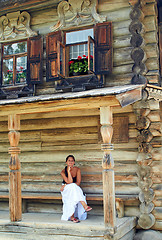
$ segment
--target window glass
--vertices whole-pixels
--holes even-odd
[[[20,43],[15,43],[7,45],[4,45],[4,55],[11,55],[20,53],[27,52],[27,42],[18,42]]]
[[[88,36],[91,36],[93,39],[94,34],[93,32],[93,28],[91,29],[82,30],[78,31],[68,32],[66,34],[66,44],[70,44],[82,42],[88,41]]]
[[[19,57],[17,58],[16,71],[16,83],[24,83],[26,82],[27,72],[27,56],[23,56],[25,57]]]
[[[77,59],[78,57],[79,56],[88,55],[88,48],[87,44],[81,44],[79,45],[73,45],[75,46],[71,45],[70,47],[69,50],[70,56],[69,54],[69,59]]]
[[[3,83],[4,85],[8,85],[13,84],[13,59],[11,58],[12,59],[3,60]]]

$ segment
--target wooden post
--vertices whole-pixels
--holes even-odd
[[[109,233],[110,237],[110,238],[107,239],[112,239],[115,232],[116,222],[115,198],[115,193],[114,172],[114,162],[111,154],[111,150],[113,150],[113,146],[111,142],[113,131],[112,125],[113,121],[111,107],[101,107],[100,110],[100,114],[101,132],[103,143],[101,146],[103,151],[104,151],[104,154],[102,162],[103,172],[103,191],[104,211],[104,220],[105,226]]]
[[[20,128],[20,116],[18,115],[9,115],[8,120],[8,127],[9,131],[8,135],[10,143],[9,152],[9,154],[11,154],[9,166],[10,170],[9,177],[9,205],[10,215],[10,219],[12,222],[21,220],[22,216],[21,199],[21,181],[20,162],[18,156],[20,152],[20,148],[18,146],[20,137],[20,133],[18,131]]]

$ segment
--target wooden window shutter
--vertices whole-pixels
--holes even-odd
[[[28,83],[37,84],[42,82],[43,78],[43,64],[42,60],[43,52],[43,44],[42,37],[40,36],[36,36],[38,37],[33,37],[28,39],[27,43],[28,49]]]
[[[95,70],[97,74],[107,74],[111,72],[112,70],[112,23],[110,22],[104,22],[106,23],[102,23],[96,24],[95,29],[95,60],[96,58],[95,65]]]
[[[53,80],[57,80],[59,78],[58,67],[58,58],[57,50],[58,52],[57,42],[60,41],[61,43],[61,31],[56,31],[58,32],[53,32],[48,34],[46,38],[46,73],[47,81]]]

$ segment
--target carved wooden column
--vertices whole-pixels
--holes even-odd
[[[101,133],[103,141],[103,143],[101,146],[104,153],[102,164],[103,170],[103,191],[104,211],[104,218],[105,226],[108,231],[108,232],[109,237],[104,239],[113,239],[113,236],[115,232],[116,220],[115,199],[115,192],[114,171],[114,162],[111,154],[111,150],[113,150],[113,146],[111,143],[112,136],[113,132],[112,123],[113,123],[112,112],[110,107],[101,107],[100,110],[100,122],[102,126],[101,127]]]
[[[21,200],[21,181],[20,162],[18,156],[20,152],[20,148],[18,146],[20,137],[20,133],[17,131],[20,130],[20,116],[16,115],[9,115],[8,120],[8,128],[10,132],[8,133],[10,143],[9,154],[11,154],[9,166],[10,170],[9,177],[9,202],[10,216],[10,220],[14,222],[15,221],[21,220],[22,215]]]

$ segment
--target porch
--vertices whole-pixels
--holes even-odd
[[[22,214],[22,220],[17,222],[10,222],[9,211],[0,211],[0,239],[4,238],[5,239],[26,239],[30,240],[37,239],[41,240],[42,239],[53,240],[57,239],[62,240],[66,240],[71,239],[76,240],[83,239],[87,240],[92,239],[99,240],[104,239],[105,232],[104,217],[105,216],[101,215],[89,214],[87,219],[85,221],[81,221],[79,224],[75,224],[69,221],[61,221],[61,214],[41,213],[26,213]],[[124,217],[122,218],[117,218],[116,226],[117,230],[113,240],[128,240],[133,239],[136,223],[136,217]]]
[[[9,177],[9,209],[11,223],[9,220],[9,213],[5,219],[2,213],[2,222],[0,231],[15,232],[25,233],[31,235],[26,239],[33,239],[33,233],[39,235],[46,234],[55,236],[56,239],[62,235],[62,239],[70,239],[72,237],[76,239],[89,239],[93,237],[96,239],[120,239],[124,240],[129,239],[133,239],[133,234],[136,224],[136,217],[118,218],[116,223],[115,195],[114,162],[111,153],[113,149],[113,144],[111,143],[113,130],[113,114],[116,108],[127,106],[141,99],[142,95],[142,86],[131,86],[108,88],[97,90],[90,90],[85,92],[69,94],[65,93],[57,94],[49,96],[44,96],[25,98],[14,100],[2,100],[0,108],[1,112],[1,117],[8,117],[8,125],[10,146],[9,151],[11,155],[9,167],[10,168]],[[58,161],[58,152],[70,150],[89,151],[89,149],[94,149],[90,159],[88,155],[82,159],[81,167],[84,173],[83,178],[83,185],[81,186],[86,194],[90,194],[94,193],[96,198],[98,193],[103,193],[102,199],[104,207],[102,215],[98,216],[98,214],[90,215],[88,220],[80,224],[74,226],[71,222],[66,223],[60,222],[60,214],[56,214],[30,213],[26,213],[22,215],[22,199],[24,190],[30,195],[30,199],[34,199],[32,195],[33,192],[42,193],[44,189],[48,193],[54,192],[59,193],[61,184],[60,173],[64,159],[61,157]],[[52,112],[55,122],[49,121],[52,125],[46,129],[61,128],[65,133],[67,128],[75,128],[74,135],[75,135],[77,127],[86,127],[85,122],[85,116],[90,118],[88,126],[92,126],[97,128],[95,139],[90,140],[86,136],[84,142],[76,141],[74,146],[74,139],[68,135],[68,145],[65,140],[59,143],[59,148],[57,143],[55,147],[52,144],[52,150],[55,151],[56,161],[52,152],[51,159],[47,168],[48,176],[44,176],[45,171],[44,158],[41,164],[34,164],[35,174],[31,173],[33,167],[28,169],[27,174],[21,177],[20,162],[18,156],[20,152],[19,142],[20,136],[20,128],[23,129],[23,116],[31,115],[32,120],[34,114],[41,119],[40,126],[38,123],[35,130],[39,130],[44,128],[42,118],[43,114],[47,114],[50,118]],[[126,185],[121,189],[121,183],[116,190],[116,194],[129,195],[138,193],[138,188],[132,189],[128,189]],[[60,131],[53,132],[52,141],[57,142],[57,137]],[[104,155],[101,168],[101,157],[99,151],[101,146]],[[47,157],[48,147],[45,152],[38,155]],[[99,141],[98,128],[101,132],[102,141]],[[42,151],[44,146],[44,141],[41,139],[41,147],[40,151]],[[120,209],[124,209],[123,203],[118,205]],[[33,125],[30,123],[30,130],[33,130]],[[27,142],[31,139],[27,134]],[[79,118],[75,117],[78,110]],[[30,158],[27,155],[27,165]],[[48,131],[47,137],[51,136]],[[3,187],[2,192],[7,189]],[[20,118],[22,121],[22,126],[20,123]],[[48,125],[46,120],[44,125]],[[71,135],[71,130],[67,132]],[[40,172],[40,177],[36,174]],[[124,217],[124,211],[122,210],[122,214]],[[94,159],[95,155],[98,160]],[[67,234],[67,238],[63,234]]]

